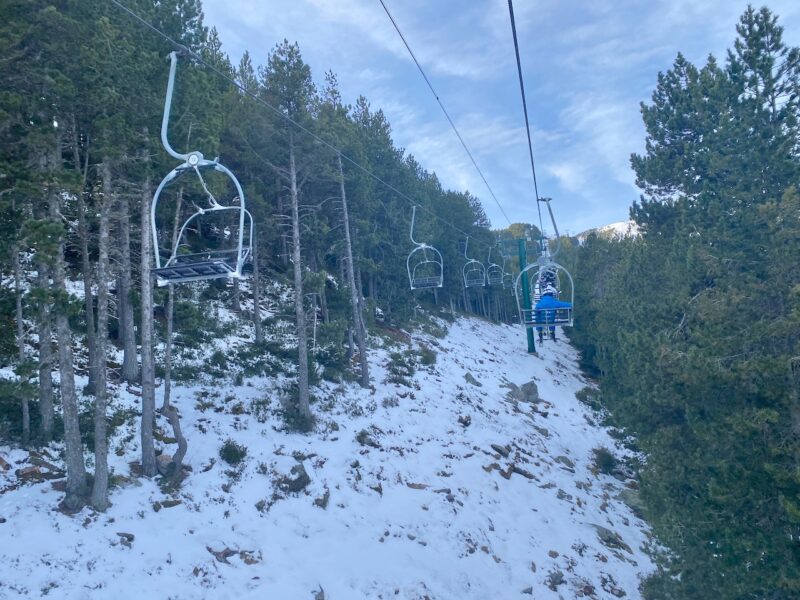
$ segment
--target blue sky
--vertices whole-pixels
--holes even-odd
[[[519,0],[514,3],[540,193],[552,197],[559,229],[572,233],[628,218],[628,208],[639,195],[629,163],[630,153],[643,151],[644,135],[638,103],[649,100],[659,71],[668,70],[678,51],[700,64],[710,52],[722,59],[735,38],[735,25],[748,2],[734,0]],[[473,192],[481,199],[494,227],[507,226],[377,0],[203,0],[207,25],[217,27],[225,49],[236,63],[246,48],[256,64],[263,64],[270,50],[284,38],[298,44],[318,83],[329,68],[337,74],[345,101],[352,103],[361,93],[388,115],[396,144],[414,155],[426,169],[435,171],[446,187]],[[537,216],[506,0],[385,0],[509,217],[514,221],[538,222]],[[786,43],[800,46],[800,1],[774,0],[767,5],[781,17]]]

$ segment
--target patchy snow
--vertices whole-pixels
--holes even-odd
[[[628,220],[609,224],[596,228],[588,230],[576,236],[580,243],[584,242],[590,233],[595,233],[603,238],[618,239],[633,237],[637,237],[639,233],[638,225],[632,220]]]
[[[526,354],[523,329],[461,317],[442,340],[423,334],[375,337],[370,358],[374,390],[324,383],[315,390],[317,424],[312,434],[286,433],[277,414],[279,379],[251,378],[238,387],[228,382],[172,390],[189,446],[186,462],[194,469],[177,492],[161,488],[157,481],[131,476],[129,462],[138,457],[137,423],[121,426],[110,446],[113,471],[125,479],[111,492],[112,507],[103,515],[86,509],[70,517],[55,510],[62,495],[49,482],[20,484],[15,471],[30,466],[27,452],[0,446],[0,455],[11,467],[0,474],[0,598],[215,598],[251,598],[348,600],[366,598],[436,599],[571,598],[639,598],[638,583],[654,567],[644,549],[650,542],[646,526],[616,496],[635,483],[592,473],[592,448],[616,445],[574,394],[586,385],[578,373],[576,351],[564,341],[545,342],[538,357]],[[248,449],[244,463],[234,468],[220,460],[219,449],[228,437]],[[136,389],[117,388],[112,408],[137,407]],[[526,398],[516,387],[535,380],[540,399]],[[419,365],[422,345],[438,353],[434,365]],[[403,373],[398,364],[416,359],[416,374]],[[58,464],[58,445],[52,446],[46,460]]]

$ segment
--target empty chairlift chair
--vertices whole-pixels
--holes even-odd
[[[416,205],[412,209],[412,217],[410,233],[410,238],[415,247],[407,257],[407,270],[411,289],[422,289],[441,288],[443,284],[443,262],[441,253],[434,247],[424,243],[415,242],[414,236]]]
[[[491,258],[493,247],[490,247],[489,254],[487,260],[488,265],[486,269],[486,280],[489,286],[503,286],[503,281],[504,269],[499,265],[491,261]]]
[[[463,275],[464,285],[466,288],[475,287],[484,287],[486,283],[486,271],[484,265],[478,261],[468,257],[467,252],[469,237],[468,235],[467,237],[465,245],[464,255],[467,261],[463,268]]]
[[[177,62],[177,52],[171,52],[169,77],[161,130],[162,144],[170,155],[183,162],[166,175],[157,188],[151,204],[151,224],[155,265],[153,272],[159,285],[220,278],[241,278],[243,265],[251,257],[254,220],[245,205],[245,197],[241,185],[232,172],[216,160],[206,160],[198,150],[183,154],[174,150],[168,142],[168,128]],[[188,217],[178,211],[159,206],[162,195],[169,186],[188,174],[194,174],[197,179],[193,182],[185,182],[186,189],[194,188],[198,193],[185,199],[186,205],[193,208]],[[221,173],[225,179],[224,187],[232,187],[232,200],[227,203],[218,202],[202,174]],[[167,220],[165,214],[175,219],[171,226],[159,230],[158,220]],[[203,228],[204,224],[212,236],[197,235],[190,244],[189,236]],[[216,237],[216,243],[209,243],[210,236]]]

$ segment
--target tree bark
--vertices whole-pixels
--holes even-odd
[[[62,236],[53,263],[53,288],[56,295],[55,309],[55,318],[59,365],[61,398],[64,425],[65,459],[67,471],[66,494],[63,504],[67,510],[78,510],[82,506],[87,495],[87,478],[80,432],[72,346],[72,335],[68,321],[67,304],[69,297],[66,287],[66,271],[63,253],[65,244]],[[60,189],[49,189],[50,218],[56,222],[60,222],[61,218],[59,203]]]
[[[153,296],[151,270],[152,254],[152,247],[150,219],[150,205],[152,198],[151,182],[148,174],[142,190],[140,215],[141,231],[141,344],[142,415],[141,428],[142,464],[143,476],[152,477],[157,473],[154,438],[155,406],[155,369],[153,351]]]
[[[253,254],[253,276],[252,280],[253,308],[253,318],[255,330],[255,342],[259,344],[263,343],[264,338],[261,313],[260,284],[259,251],[258,231],[253,231],[253,246],[252,250]]]
[[[97,278],[97,318],[96,365],[97,382],[95,386],[94,439],[95,474],[91,497],[92,506],[99,511],[104,511],[109,507],[108,494],[108,447],[106,418],[107,404],[107,351],[108,329],[108,281],[110,272],[109,265],[109,244],[110,214],[113,201],[113,190],[111,186],[111,166],[108,159],[104,158],[101,168],[103,184],[103,194],[99,220]]]
[[[53,438],[54,415],[53,388],[52,373],[54,362],[52,343],[52,322],[49,297],[41,300],[38,308],[37,329],[39,344],[38,378],[39,382],[39,408],[42,421],[41,434],[43,443],[49,443]],[[40,257],[37,261],[37,284],[43,294],[50,295],[49,267]]]
[[[241,295],[239,281],[238,279],[233,279],[233,297],[232,302],[233,306],[232,308],[235,313],[240,314],[242,310],[241,305]]]
[[[130,247],[130,206],[126,197],[120,197],[118,209],[118,220],[120,233],[119,242],[119,271],[117,297],[119,328],[123,351],[122,371],[121,375],[123,380],[131,383],[139,381],[139,372],[132,295],[133,286],[132,281],[132,271]],[[111,175],[109,170],[108,176],[110,180]],[[145,233],[150,232],[148,227]]]
[[[310,420],[308,360],[307,349],[307,338],[303,291],[301,253],[301,245],[299,219],[299,205],[294,148],[294,136],[290,130],[289,135],[289,159],[290,185],[292,209],[292,220],[293,244],[292,251],[295,297],[295,305],[298,348],[298,413],[304,418]]]
[[[361,372],[360,383],[362,387],[369,387],[370,382],[366,348],[366,339],[364,322],[359,299],[361,291],[357,286],[354,271],[354,264],[350,231],[349,218],[341,154],[337,154],[340,190],[342,205],[342,215],[346,246],[346,267],[347,281],[350,293],[350,299],[354,328],[359,351],[359,360]]]
[[[164,378],[164,388],[162,404],[162,411],[164,411],[170,406],[171,396],[172,345],[174,329],[174,313],[175,293],[174,284],[170,283],[168,286],[168,294],[166,312],[167,325],[166,328]],[[175,215],[171,240],[171,247],[174,247],[177,241],[184,189],[180,187],[177,195]]]
[[[22,276],[19,255],[19,246],[15,243],[12,249],[12,259],[14,276],[15,298],[16,330],[18,361],[19,368],[23,370],[26,359],[24,336]],[[23,391],[20,395],[21,399],[22,421],[22,444],[26,449],[30,441],[30,415],[28,397]],[[20,382],[22,382],[22,371],[20,371]]]
[[[92,287],[92,268],[89,251],[89,228],[87,218],[87,208],[84,196],[88,174],[89,153],[86,149],[82,170],[81,165],[78,133],[75,119],[73,114],[72,118],[73,140],[73,155],[74,167],[81,175],[83,183],[76,197],[77,202],[78,230],[79,243],[81,256],[82,276],[83,283],[88,357],[88,391],[92,393],[97,379],[95,368],[97,363],[96,358],[96,328],[94,308],[94,299]]]

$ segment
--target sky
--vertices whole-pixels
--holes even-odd
[[[639,103],[649,101],[659,72],[669,69],[679,51],[696,64],[703,64],[710,53],[722,60],[736,37],[735,26],[748,3],[742,0],[518,0],[514,5],[540,196],[551,197],[559,231],[573,234],[628,218],[629,208],[640,196],[629,162],[630,154],[643,152],[645,137]],[[256,64],[264,64],[272,48],[284,39],[297,43],[318,84],[329,69],[337,75],[344,101],[351,104],[363,94],[375,109],[382,109],[391,124],[394,143],[414,156],[427,170],[435,172],[445,187],[478,195],[494,228],[509,225],[477,173],[380,4],[379,0],[203,0],[206,24],[217,29],[225,49],[235,64],[247,49]],[[385,0],[511,222],[538,222],[510,24],[507,0]],[[781,17],[786,44],[800,46],[800,1],[772,0],[767,6]]]

